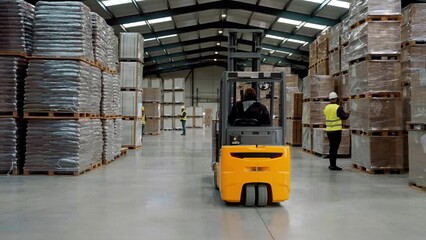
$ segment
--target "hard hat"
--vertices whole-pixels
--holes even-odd
[[[329,99],[334,99],[338,98],[338,96],[336,92],[331,92],[329,95]]]
[[[181,109],[185,109],[185,106],[181,106]]]
[[[144,111],[144,107],[142,107],[142,111]]]

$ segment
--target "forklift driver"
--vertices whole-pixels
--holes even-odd
[[[244,100],[241,102],[237,102],[232,108],[231,112],[228,117],[228,123],[235,126],[253,126],[270,125],[271,121],[270,116],[268,110],[265,105],[257,101],[256,92],[254,88],[247,88],[244,95]]]

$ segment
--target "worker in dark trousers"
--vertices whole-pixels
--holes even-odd
[[[266,106],[261,103],[257,101],[257,97],[255,89],[251,88],[245,89],[244,97],[243,101],[236,103],[233,107],[228,117],[228,123],[232,125],[236,125],[236,120],[249,119],[254,119],[261,125],[271,125],[271,120],[269,112]]]
[[[329,141],[330,142],[329,157],[330,164],[329,169],[333,171],[338,171],[343,170],[336,165],[336,161],[338,153],[339,146],[341,142],[342,130],[342,120],[347,120],[349,117],[349,113],[345,113],[345,112],[341,106],[337,104],[338,96],[334,91],[329,94],[330,103],[325,107],[323,111],[326,118],[326,130]]]
[[[141,108],[142,116],[142,120],[141,118],[142,124],[142,140],[144,135],[144,131],[146,120],[146,116],[144,111],[144,107]]]
[[[187,115],[185,108],[185,106],[182,106],[181,109],[180,120],[182,124],[182,128],[183,132],[181,135],[185,136],[186,134],[186,122],[187,118],[186,113]]]

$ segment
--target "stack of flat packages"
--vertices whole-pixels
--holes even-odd
[[[302,142],[302,123],[301,118],[302,120],[303,100],[303,94],[300,92],[293,92],[291,93],[287,93],[286,100],[287,131],[286,132],[286,143],[293,146],[301,146]]]
[[[339,23],[330,29],[329,40],[329,74],[334,76],[341,72],[341,55],[340,40],[342,32],[342,23]]]
[[[22,115],[24,96],[24,80],[26,76],[26,70],[28,65],[28,61],[24,58],[18,57],[0,56],[0,81],[2,85],[0,92],[0,112],[10,112],[10,116],[15,111],[15,116]]]
[[[110,74],[106,72],[102,72],[102,89],[101,110],[101,115],[104,117],[112,116],[115,115],[114,106],[114,82],[113,75]]]
[[[118,57],[118,43],[119,43],[118,39],[114,34],[114,30],[112,27],[108,26],[107,29],[109,42],[108,40],[108,44],[109,43],[107,47],[107,63],[108,69],[114,72],[117,72],[118,70],[118,66],[119,62]]]
[[[23,55],[30,55],[33,50],[34,28],[34,6],[22,0],[12,0],[8,1],[0,1],[0,43],[0,51],[9,53],[15,55],[14,53],[19,53]]]
[[[160,134],[161,126],[161,105],[157,99],[157,102],[145,102],[143,103],[146,116],[146,121],[144,131],[145,134],[157,135]],[[144,97],[146,94],[146,92],[144,92]]]
[[[99,119],[62,120],[53,119],[55,120],[30,120],[28,124],[26,154],[26,160],[24,168],[24,173],[30,173],[36,171],[43,171],[64,172],[78,174],[90,168],[92,164],[99,162],[102,157],[102,127]]]
[[[326,31],[321,32],[317,39],[317,53],[318,59],[316,69],[316,74],[319,75],[328,75],[329,73],[329,62],[328,53],[329,47],[328,49],[329,43],[329,30],[324,30]]]
[[[350,14],[352,21],[349,51],[349,94],[351,98],[351,114],[350,123],[352,131],[352,159],[353,163],[368,170],[395,169],[402,169],[407,167],[406,157],[407,153],[406,137],[403,132],[404,128],[403,118],[400,56],[401,52],[401,3],[397,0],[378,1],[374,0],[358,1],[351,5]],[[370,146],[379,146],[373,150]]]
[[[314,128],[313,131],[312,144],[313,142],[313,152],[323,155],[329,155],[330,144],[328,138],[325,128]],[[339,145],[338,155],[342,155],[346,156],[350,155],[350,146],[351,148],[350,139],[351,141],[350,134],[350,130],[348,129],[343,129],[342,132],[342,138],[340,146]]]
[[[114,134],[113,151],[116,157],[117,156],[121,154],[122,143],[123,141],[122,130],[122,124],[123,120],[120,118],[114,118]]]
[[[112,103],[113,111],[115,116],[119,116],[121,115],[122,103],[121,99],[122,101],[121,86],[121,81],[119,75],[115,74],[112,75],[113,81],[113,105]]]
[[[103,164],[109,163],[109,162],[113,161],[116,156],[117,156],[115,150],[115,126],[114,119],[104,119],[102,120],[103,140],[103,149],[102,158]]]
[[[142,141],[142,123],[141,119],[142,115],[141,110],[143,105],[142,100],[143,59],[144,48],[143,43],[144,41],[142,35],[138,33],[120,33],[120,54],[119,52],[121,83],[121,90],[122,101],[121,101],[123,121],[123,146],[135,149],[141,147]]]
[[[306,100],[327,99],[329,95],[330,92],[334,91],[334,80],[331,76],[325,75],[316,75],[314,76],[308,76],[304,78],[303,83],[303,98]]]
[[[90,15],[91,15],[92,25],[93,39],[94,59],[103,66],[106,67],[108,66],[108,47],[109,43],[108,28],[109,27],[104,19],[97,14],[98,13],[91,12]]]
[[[203,126],[203,107],[199,106],[197,106],[193,108],[194,114],[193,122],[193,126],[196,128],[202,128]]]
[[[409,179],[410,185],[414,185],[420,187],[426,187],[426,175],[425,171],[426,167],[426,150],[425,152],[426,146],[426,131],[424,130],[414,128],[409,131],[408,137],[409,159]]]
[[[302,127],[302,148],[307,151],[311,152],[312,150],[312,128],[308,127]]]
[[[14,175],[19,174],[22,170],[25,159],[25,147],[26,127],[26,123],[23,119],[7,118],[0,118],[0,173],[10,173]]]
[[[317,71],[316,66],[318,59],[318,55],[317,40],[314,40],[309,46],[309,68],[308,75],[312,76],[313,75],[317,75]]]

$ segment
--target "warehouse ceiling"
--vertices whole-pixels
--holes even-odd
[[[347,14],[350,0],[83,0],[86,5],[106,19],[116,32],[139,32],[143,34],[145,47],[145,75],[154,74],[213,65],[227,66],[227,34],[226,29],[264,29],[262,56],[262,63],[278,66],[290,66],[295,73],[307,73],[309,44],[323,29],[335,25]],[[247,33],[240,36],[239,51],[251,51],[250,41],[251,37]]]

